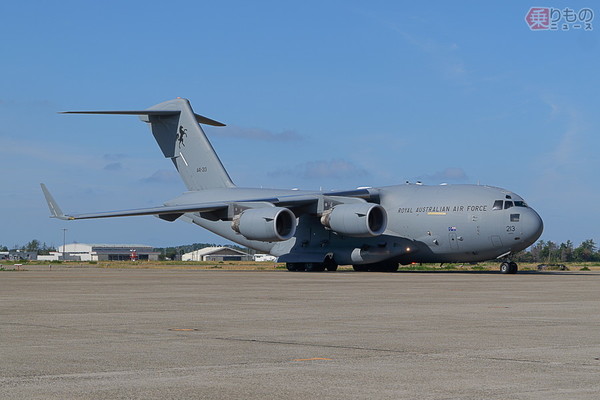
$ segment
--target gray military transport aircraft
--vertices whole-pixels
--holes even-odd
[[[219,126],[225,125],[194,113],[187,99],[177,98],[140,111],[71,111],[70,114],[107,114],[136,115],[148,124],[165,157],[171,159],[188,189],[185,193],[157,207],[73,215],[63,213],[45,185],[41,185],[53,218],[68,220],[145,215],[154,215],[166,221],[184,219],[241,245],[274,255],[292,271],[335,271],[338,265],[352,265],[356,271],[396,271],[399,264],[423,263],[474,262],[493,259],[501,261],[500,272],[511,274],[517,273],[517,264],[511,261],[511,255],[532,245],[541,235],[543,228],[542,219],[521,197],[510,191],[496,187],[475,185],[445,185],[433,186],[410,184],[332,192],[237,187],[229,176],[199,124]]]

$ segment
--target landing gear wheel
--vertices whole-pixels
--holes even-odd
[[[322,263],[305,263],[305,271],[310,272],[320,272],[325,270],[325,265]]]
[[[503,262],[500,266],[500,272],[504,274],[516,274],[518,271],[518,265],[514,262]]]
[[[326,270],[332,272],[336,271],[338,267],[338,265],[333,259],[333,257],[326,257],[324,263],[323,263]]]
[[[369,271],[369,270],[367,265],[353,265],[353,267],[354,271],[363,272]]]
[[[325,271],[326,267],[328,271],[335,271],[337,268],[337,264],[333,264],[327,265],[324,263],[286,263],[286,268],[290,271],[297,271],[318,272]]]
[[[305,265],[302,263],[286,263],[286,267],[288,270],[289,271],[304,271],[305,269]]]

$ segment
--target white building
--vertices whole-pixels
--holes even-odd
[[[182,261],[249,261],[253,259],[251,255],[235,249],[227,247],[207,247],[192,252],[183,254],[182,257]]]
[[[154,261],[158,260],[159,252],[155,252],[152,246],[137,244],[93,244],[73,243],[63,246],[59,246],[58,252],[53,252],[48,256],[39,256],[38,258],[46,261],[59,260],[63,260],[63,252],[64,254],[64,260],[79,261],[126,261],[134,259],[145,261],[147,260]]]
[[[57,261],[62,259],[62,254],[58,252],[51,252],[47,255],[38,255],[37,260],[40,261]]]

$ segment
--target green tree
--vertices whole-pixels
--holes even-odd
[[[559,257],[559,247],[554,242],[550,241],[544,242],[540,240],[540,244],[542,247],[539,252],[539,261],[548,263],[557,261]]]
[[[47,255],[51,253],[49,252],[53,252],[57,250],[54,247],[50,246],[49,246],[44,242],[41,247],[38,251],[38,255]]]
[[[34,239],[33,241],[28,242],[24,248],[25,251],[34,252],[38,252],[40,249],[40,243],[39,241]]]
[[[538,263],[542,261],[541,255],[543,250],[545,246],[545,241],[543,240],[539,240],[533,247],[532,245],[530,252],[532,256],[533,261]]]
[[[560,261],[563,262],[569,262],[573,261],[573,243],[569,240],[568,239],[566,243],[561,243],[560,248]]]
[[[581,243],[574,251],[574,256],[577,261],[594,261],[599,256],[596,252],[597,248],[595,243],[592,239],[588,239]]]

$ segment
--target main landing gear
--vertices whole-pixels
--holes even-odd
[[[332,272],[337,270],[338,266],[333,260],[332,258],[326,258],[324,262],[320,263],[312,262],[314,263],[286,263],[286,268],[290,271],[300,271],[315,272],[319,272],[327,270]]]
[[[505,261],[501,263],[500,268],[500,272],[504,274],[516,274],[518,271],[518,265],[514,262],[509,261]]]

